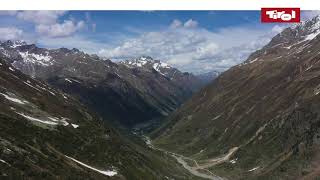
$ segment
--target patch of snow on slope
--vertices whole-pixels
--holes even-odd
[[[162,75],[165,75],[160,71],[159,67],[159,64],[157,63],[156,62],[153,66],[154,71],[155,70]]]
[[[32,83],[29,81],[23,83],[30,87],[40,92],[42,91],[36,87],[30,84]]]
[[[42,87],[38,85],[36,86],[45,91],[46,91],[51,94],[55,96],[57,95],[53,92],[51,90],[50,92],[51,88],[49,91],[49,87],[48,89],[44,87]]]
[[[110,177],[113,176],[117,175],[117,171],[114,170],[110,171],[111,170],[104,171],[100,170],[88,165],[77,160],[71,157],[65,155],[66,157],[79,164],[87,168],[97,172],[105,175]]]
[[[305,39],[306,40],[311,40],[315,38],[316,36],[320,34],[320,16],[319,16],[315,17],[315,18],[311,20],[312,22],[313,20],[314,24],[313,23],[309,30],[309,32],[313,32],[312,33],[306,36]]]
[[[314,94],[317,95],[320,93],[320,85],[318,85],[314,90]]]
[[[230,163],[235,164],[236,163],[238,158],[232,160],[230,160]]]
[[[253,168],[247,171],[250,172],[254,171],[260,168],[259,166],[254,168]]]
[[[30,54],[27,50],[27,52],[19,52],[19,53],[23,59],[24,61],[24,62],[28,63],[39,64],[37,65],[48,66],[53,65],[53,61],[51,56],[48,55],[48,51],[46,54],[46,55],[31,53]]]
[[[62,95],[64,99],[68,99],[66,95],[62,94]]]
[[[163,68],[171,68],[171,66],[170,65],[166,63],[160,62],[160,66]]]
[[[56,94],[49,90],[47,91],[54,96],[56,95]]]
[[[154,71],[155,70],[162,75],[165,76],[165,74],[161,72],[160,67],[163,68],[170,68],[170,66],[168,64],[164,63],[154,63],[153,66]]]
[[[258,59],[258,58],[256,58],[252,60],[248,63],[252,63],[259,60]]]
[[[215,120],[221,117],[223,115],[221,114],[219,115],[218,115],[211,120]]]
[[[129,60],[123,61],[119,63],[126,65],[127,67],[131,67],[133,66],[138,67],[142,67],[148,63],[152,62],[154,61],[150,58],[146,57],[140,57],[140,58]]]
[[[316,22],[312,25],[311,30],[316,31],[314,30],[319,30],[320,26],[320,16],[316,16],[315,19]]]
[[[9,166],[11,165],[5,161],[1,159],[0,158],[0,162],[1,162]]]
[[[133,62],[131,62],[131,65],[140,67],[144,66],[147,62],[146,60],[138,59],[137,59]]]
[[[51,121],[47,121],[36,118],[26,115],[22,113],[16,113],[18,114],[29,120],[38,122],[50,125],[58,125],[58,123],[56,122]]]
[[[77,127],[78,129],[79,125],[71,123],[72,127],[76,129]]]
[[[148,58],[144,57],[139,58],[143,61],[148,60],[146,59]]]
[[[320,34],[320,31],[319,30],[315,32],[310,34],[305,37],[305,40],[311,40],[315,38],[316,36]]]
[[[14,48],[21,46],[26,45],[26,42],[22,41],[14,41],[12,45],[9,47]]]
[[[4,96],[6,99],[12,102],[20,104],[24,104],[29,103],[27,101],[18,99],[10,96],[6,94],[0,93],[0,95]]]
[[[153,69],[159,72],[160,72],[159,65],[160,64],[156,63],[154,64],[153,65]]]
[[[66,81],[70,83],[72,83],[72,81],[67,78],[65,78],[65,82]]]
[[[70,123],[66,121],[69,119],[62,117],[63,118],[51,117],[45,117],[42,119],[50,119],[48,120],[42,120],[38,118],[36,118],[26,115],[22,113],[16,113],[18,114],[29,120],[34,121],[35,121],[46,124],[51,125],[59,125],[68,126],[69,124]],[[72,124],[72,127],[76,128],[80,125]]]
[[[68,126],[69,124],[66,120],[68,119],[66,118],[61,118],[61,119],[54,117],[48,117],[49,119],[55,122],[60,122],[61,125],[61,122],[63,126]]]

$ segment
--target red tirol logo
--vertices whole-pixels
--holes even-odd
[[[300,8],[261,8],[261,22],[266,23],[272,23],[276,22],[281,23],[295,23],[300,22]]]

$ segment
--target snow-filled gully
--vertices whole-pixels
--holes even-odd
[[[69,160],[70,159],[78,164],[83,166],[87,168],[97,172],[104,175],[109,176],[109,177],[117,175],[117,171],[113,170],[105,170],[105,171],[97,169],[82,162],[71,157],[65,155],[65,158],[66,156]]]

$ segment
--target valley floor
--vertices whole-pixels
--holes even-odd
[[[215,159],[211,159],[207,162],[203,164],[199,164],[196,160],[179,154],[164,150],[165,149],[158,148],[154,146],[153,145],[149,137],[145,136],[143,136],[144,139],[147,145],[152,149],[164,152],[166,154],[168,154],[175,158],[179,164],[180,164],[187,170],[192,174],[198,177],[205,178],[203,179],[220,180],[224,180],[225,178],[220,177],[216,175],[207,169],[206,168],[216,165],[218,163],[223,162],[229,159],[229,158],[237,149],[235,148],[229,151],[229,153],[222,157],[217,158]],[[190,163],[194,165],[189,165]]]

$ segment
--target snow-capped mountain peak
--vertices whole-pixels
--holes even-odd
[[[136,60],[145,61],[149,61],[150,62],[154,61],[152,57],[148,56],[142,56],[137,58],[136,59]]]
[[[285,29],[281,32],[272,38],[270,42],[265,46],[261,49],[251,54],[247,60],[243,63],[239,64],[239,66],[260,63],[266,61],[285,60],[289,60],[293,58],[286,58],[292,54],[299,54],[304,52],[307,47],[312,45],[320,36],[320,16],[318,15],[311,19],[294,25]],[[285,55],[282,53],[285,52]]]
[[[0,53],[3,58],[11,59],[13,61],[13,65],[17,68],[20,69],[23,65],[24,64],[28,64],[30,68],[32,65],[47,66],[53,65],[54,61],[49,50],[42,48],[35,47],[37,46],[33,44],[28,44],[24,41],[15,41],[7,40],[9,41],[1,42],[0,45]]]
[[[20,40],[14,41],[10,40],[6,40],[8,41],[0,42],[1,47],[2,46],[13,48],[15,48],[21,46],[27,45],[28,44],[24,41]]]
[[[17,40],[19,41],[13,41],[12,46],[10,47],[15,48],[21,46],[27,45],[28,44],[24,41],[23,41]]]
[[[289,29],[295,33],[295,37],[300,37],[304,39],[305,40],[311,40],[317,36],[320,32],[320,16],[318,15],[311,19],[294,25],[289,28]]]
[[[142,56],[134,59],[128,60],[126,60],[119,63],[124,65],[130,68],[140,68],[144,70],[150,71],[154,70],[161,74],[162,75],[166,76],[166,75],[170,69],[174,69],[169,64],[162,62],[159,60],[155,60],[152,58],[148,56]]]
[[[170,68],[171,66],[166,63],[162,62],[159,60],[155,60],[152,58],[148,56],[143,56],[129,60],[122,61],[119,63],[129,66],[142,67],[147,65],[151,65],[155,67]]]
[[[289,28],[294,29],[307,29],[311,31],[314,31],[319,29],[320,27],[320,15],[318,15],[316,16],[311,19],[304,21],[303,21],[300,23],[295,24]]]
[[[142,67],[146,65],[146,64],[150,64],[154,62],[154,60],[150,57],[146,56],[142,56],[134,59],[122,61],[119,63],[126,65],[130,67]]]
[[[148,56],[143,56],[129,60],[121,61],[120,64],[122,64],[130,68],[138,68],[143,71],[148,71],[150,72],[155,71],[164,76],[171,79],[171,76],[174,75],[177,70],[168,64],[160,61],[161,60],[155,60],[152,58]]]
[[[164,75],[165,71],[163,74],[162,70],[165,69],[169,69],[172,67],[170,66],[166,63],[161,62],[159,61],[160,62],[155,62],[152,67],[154,67],[152,68],[161,74]]]
[[[47,66],[52,65],[53,63],[52,57],[50,56],[48,52],[46,52],[43,54],[30,53],[27,51],[25,52],[19,52],[20,55],[25,63],[38,64],[38,65]]]

